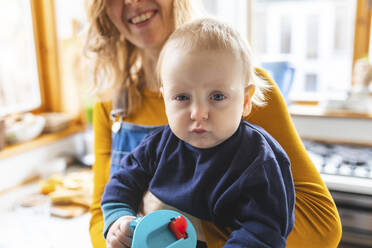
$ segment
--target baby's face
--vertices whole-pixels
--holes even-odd
[[[245,84],[243,74],[243,68],[235,56],[227,51],[200,51],[184,52],[179,49],[172,49],[164,58],[161,74],[162,78],[162,90],[165,103],[166,111],[170,127],[176,136],[195,147],[202,148],[209,148],[219,144],[231,136],[238,128],[242,115],[244,107],[251,102],[248,94],[245,94]]]

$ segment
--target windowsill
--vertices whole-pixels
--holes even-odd
[[[368,146],[372,146],[372,113],[359,113],[345,110],[333,111],[326,111],[318,105],[308,105],[294,104],[289,107],[289,111],[292,117],[293,122],[301,138],[304,139],[329,143],[348,144]]]
[[[317,105],[311,104],[312,105],[306,104],[293,104],[288,107],[289,111],[292,116],[303,117],[311,117],[330,118],[359,119],[372,119],[372,113],[365,113],[355,112],[348,110],[331,110],[333,111],[326,110],[322,108]]]
[[[31,150],[54,142],[58,140],[69,136],[85,130],[86,126],[79,122],[71,122],[69,127],[61,131],[53,133],[44,134],[32,140],[25,142],[17,144],[7,146],[2,150],[0,152],[0,160]]]

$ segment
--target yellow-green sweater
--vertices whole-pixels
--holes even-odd
[[[252,113],[246,118],[249,122],[259,125],[269,132],[281,145],[285,150],[290,158],[296,193],[295,216],[295,225],[287,240],[287,247],[300,248],[326,248],[337,247],[341,237],[341,226],[339,216],[334,201],[308,155],[294,127],[283,98],[273,82],[263,70],[256,69],[258,73],[269,81],[274,86],[267,95],[267,106],[259,108],[253,108]],[[90,231],[91,240],[94,248],[102,248],[106,247],[103,235],[103,218],[100,203],[104,188],[109,179],[111,146],[111,129],[112,123],[110,119],[111,102],[97,102],[94,107],[93,116],[95,162],[93,166],[94,176],[94,187],[93,202],[90,209],[91,216]],[[144,90],[141,108],[133,115],[125,119],[126,122],[145,125],[160,125],[168,123],[162,98],[159,94]],[[229,230],[220,230],[211,223],[202,221],[201,225],[209,248],[219,248],[223,246],[229,235]]]

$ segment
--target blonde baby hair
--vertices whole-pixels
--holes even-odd
[[[171,56],[170,50],[175,49],[181,49],[185,51],[202,50],[229,50],[240,60],[243,65],[246,83],[253,83],[256,88],[253,96],[252,97],[252,103],[256,106],[265,106],[265,93],[270,87],[267,82],[256,75],[252,62],[252,58],[251,49],[248,43],[242,37],[239,32],[226,23],[217,20],[213,18],[202,18],[187,23],[180,26],[172,33],[163,47],[159,57],[157,68],[157,74],[159,83],[161,83],[162,78],[161,77],[162,66],[166,56]]]

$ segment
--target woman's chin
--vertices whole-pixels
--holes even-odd
[[[160,51],[162,47],[166,40],[167,39],[161,39],[160,37],[156,37],[156,35],[154,36],[144,37],[141,39],[139,47],[143,49],[156,49]]]
[[[159,49],[159,52],[166,41],[169,35],[168,35],[164,33],[159,33],[155,28],[155,31],[142,32],[142,33],[137,35],[136,43],[135,45],[140,48],[145,50],[148,49]]]

